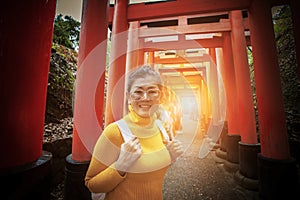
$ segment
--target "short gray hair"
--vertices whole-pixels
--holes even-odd
[[[162,84],[162,80],[160,74],[148,65],[144,65],[142,66],[137,68],[130,73],[127,78],[127,85],[126,90],[128,93],[131,89],[133,83],[136,79],[141,78],[145,78],[151,76],[152,76],[159,86],[163,85]]]

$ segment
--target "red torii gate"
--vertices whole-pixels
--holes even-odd
[[[238,10],[248,10],[255,69],[255,76],[259,109],[259,120],[261,140],[261,153],[258,158],[259,163],[261,195],[268,199],[276,195],[291,194],[296,190],[295,185],[297,174],[295,161],[290,157],[281,90],[277,58],[270,10],[271,6],[277,5],[290,4],[293,12],[294,29],[296,45],[297,59],[300,53],[299,14],[299,0],[247,0],[243,1],[227,0],[222,1],[212,0],[197,0],[164,2],[155,4],[142,4],[128,5],[128,0],[117,0],[114,8],[108,8],[108,1],[89,0],[84,2],[80,43],[79,62],[84,61],[86,56],[90,54],[94,47],[107,39],[107,25],[113,21],[113,34],[128,30],[128,22],[184,15],[188,15]],[[4,160],[1,166],[1,173],[5,175],[17,172],[18,177],[24,177],[24,171],[18,169],[26,164],[26,170],[31,172],[31,177],[35,177],[35,170],[45,170],[43,175],[49,173],[49,154],[42,151],[43,129],[47,82],[53,26],[52,26],[55,13],[55,0],[39,1],[30,0],[25,2],[1,2],[0,13],[2,21],[1,28],[1,35],[7,37],[1,37],[1,67],[1,84],[3,94],[14,98],[2,98],[2,106],[1,110],[3,133],[1,137],[1,156]],[[69,170],[77,174],[84,174],[90,157],[90,153],[74,129],[72,156],[68,157]],[[115,65],[110,70],[110,78],[108,90],[112,91],[116,83],[126,73],[124,57],[116,60]],[[231,45],[231,36],[224,33],[224,40],[229,46],[224,45],[223,53],[224,65],[230,66],[239,61],[235,61],[231,54],[231,50],[224,50]],[[96,92],[96,98],[100,109],[104,105],[103,88],[103,81],[99,81]],[[234,68],[226,68],[224,77],[229,82],[230,94],[234,94],[235,86],[230,77],[234,73]],[[111,47],[114,51],[123,41],[116,41]],[[103,111],[97,112],[97,120],[100,125]],[[280,179],[270,179],[281,174],[285,175],[284,182]],[[73,191],[73,197],[78,197],[76,192],[82,193],[82,191]]]
[[[114,8],[110,8],[110,19],[114,18],[113,27],[113,31],[118,30],[127,31],[128,27],[124,27],[125,20],[119,24],[114,21],[127,13],[127,22],[145,20],[183,15],[197,14],[202,13],[248,9],[251,34],[251,43],[253,48],[254,56],[256,86],[258,88],[257,98],[259,106],[264,108],[259,111],[260,116],[259,121],[261,129],[261,153],[258,159],[261,171],[260,184],[263,185],[262,195],[267,197],[273,194],[270,191],[274,190],[269,183],[271,177],[264,176],[265,165],[274,164],[274,167],[278,169],[283,167],[287,177],[292,177],[296,173],[295,163],[290,158],[283,106],[279,74],[278,70],[271,70],[275,65],[278,69],[278,63],[276,55],[275,42],[273,34],[272,21],[270,11],[271,5],[286,3],[282,1],[267,1],[259,2],[258,0],[248,1],[231,1],[231,0],[220,2],[203,0],[201,2],[193,0],[187,2],[182,0],[153,4],[137,4],[127,6],[128,0],[117,0]],[[242,29],[240,29],[240,23],[241,13],[235,12],[231,12],[232,43],[233,55],[243,53],[241,59],[235,56],[231,62],[241,67],[235,68],[237,94],[238,104],[240,108],[243,112],[238,121],[243,124],[248,124],[246,127],[240,126],[238,131],[242,134],[242,145],[252,145],[257,146],[257,140],[255,130],[255,126],[252,97],[250,85],[249,71],[247,71],[246,48],[246,42]],[[110,76],[114,76],[114,81],[107,83],[110,85],[107,98],[111,100],[111,95],[114,87],[124,74],[116,73],[112,73],[116,70],[113,65],[110,69]],[[126,60],[118,63],[118,71],[126,72]],[[106,120],[106,124],[110,123],[113,119],[110,109],[107,106]],[[282,186],[287,191],[291,190],[292,186],[288,187],[286,182],[278,182],[275,187]],[[259,58],[263,53],[257,53],[261,49],[273,49],[269,52],[264,52],[263,58]],[[266,74],[263,70],[272,71],[272,76],[265,79]],[[271,144],[281,144],[280,150]],[[121,112],[117,114],[116,119],[120,118],[122,114]],[[283,161],[278,168],[278,161]],[[266,39],[267,43],[259,42]],[[275,115],[277,120],[271,120]],[[116,9],[113,16],[112,9]],[[258,20],[262,17],[266,21]],[[124,82],[120,86],[124,88]],[[240,132],[242,127],[244,133]],[[286,160],[290,161],[287,165]],[[259,92],[260,89],[265,92]],[[270,137],[271,133],[272,129],[272,138]],[[276,175],[276,172],[270,176]]]

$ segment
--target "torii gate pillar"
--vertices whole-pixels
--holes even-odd
[[[210,87],[212,99],[212,125],[217,126],[218,126],[220,122],[219,103],[219,93],[218,74],[217,66],[216,49],[214,48],[209,48],[209,54],[211,59],[210,64],[209,77],[210,75]]]
[[[105,126],[123,117],[123,112],[124,108],[123,104],[119,101],[123,102],[125,90],[124,91],[125,85],[126,66],[127,46],[128,30],[129,26],[127,18],[127,12],[129,0],[116,0],[115,5],[113,21],[112,28],[112,40],[111,44],[110,65],[108,75],[108,80],[107,93],[105,115]]]
[[[234,67],[231,37],[230,32],[222,32],[223,40],[223,44],[221,56],[221,59],[223,59],[223,65],[220,65],[220,69],[222,76],[223,81],[225,90],[226,102],[226,121],[223,128],[220,138],[220,148],[216,150],[216,155],[224,160],[228,159],[227,158],[227,152],[232,153],[231,151],[237,151],[234,149],[228,149],[227,139],[237,138],[239,141],[239,128],[238,123],[235,122],[238,120],[237,110],[236,105],[237,105],[236,90],[236,85]]]
[[[224,66],[223,73],[224,83],[226,90],[227,112],[228,128],[228,132],[227,137],[223,137],[223,141],[225,141],[226,147],[222,149],[226,149],[226,160],[224,164],[224,168],[228,171],[232,172],[236,172],[239,167],[238,162],[239,164],[239,147],[238,143],[241,139],[239,126],[237,122],[239,118],[237,110],[238,101],[237,94],[237,85],[235,69],[233,54],[237,54],[233,49],[233,43],[232,38],[230,32],[224,32],[223,34],[224,42],[223,46],[224,56],[223,55],[224,61]],[[222,151],[218,151],[218,155],[222,156]]]
[[[260,194],[263,199],[299,199],[296,197],[299,184],[296,162],[296,160],[290,157],[289,147],[285,117],[283,106],[283,101],[278,61],[275,43],[275,39],[272,21],[271,8],[267,0],[253,0],[249,12],[249,19],[251,36],[251,40],[253,51],[254,69],[256,85],[260,134],[261,152],[258,157],[258,165],[260,184]]]
[[[238,114],[238,121],[241,140],[238,144],[239,170],[235,174],[235,178],[239,184],[249,189],[258,189],[257,155],[260,151],[260,145],[257,139],[254,106],[251,86],[250,73],[246,48],[247,48],[243,22],[242,13],[240,10],[236,10],[229,13],[231,24],[232,30],[231,35],[232,37],[233,57],[235,69],[236,84],[237,92]]]
[[[42,151],[44,129],[44,125],[50,56],[52,43],[53,25],[56,5],[56,0],[40,1],[1,1],[0,12],[0,27],[1,31],[0,42],[0,70],[1,111],[0,110],[1,120],[0,149],[1,164],[0,166],[1,184],[1,199],[44,199],[49,198],[50,194],[49,175],[50,175],[52,154],[49,152]]]
[[[132,70],[139,66],[139,56],[140,46],[139,33],[140,23],[139,21],[129,22],[128,41],[127,59],[126,62],[127,62],[126,66],[126,70],[127,72]]]
[[[88,167],[92,152],[97,139],[101,133],[101,127],[103,131],[104,90],[104,86],[106,59],[106,45],[108,26],[109,0],[84,0],[83,4],[80,37],[79,45],[78,66],[77,72],[74,105],[74,122],[72,146],[72,153],[66,159],[66,175],[64,197],[67,200],[86,199],[90,199],[91,195],[84,183],[85,174]],[[95,124],[91,124],[91,122],[95,122]]]
[[[223,75],[222,75],[224,83],[224,85],[226,93],[226,118],[228,122],[228,133],[234,135],[239,134],[239,127],[237,123],[236,122],[238,118],[236,104],[237,106],[236,87],[236,80],[235,76],[233,58],[232,51],[232,47],[230,34],[229,32],[225,32],[224,31],[223,36],[224,41],[223,48],[224,69],[221,69]]]

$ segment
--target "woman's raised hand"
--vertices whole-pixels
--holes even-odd
[[[179,156],[183,154],[183,148],[181,142],[178,140],[174,140],[170,141],[167,141],[166,143],[166,147],[168,150],[171,157],[171,161],[172,163],[176,161]]]
[[[124,143],[121,146],[120,154],[118,159],[115,163],[115,166],[118,171],[122,176],[125,175],[126,171],[139,159],[142,154],[142,150],[141,146],[137,137],[135,137]]]

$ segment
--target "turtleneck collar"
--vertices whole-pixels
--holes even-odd
[[[132,120],[132,122],[141,126],[145,126],[149,125],[151,126],[157,117],[156,118],[156,114],[155,114],[150,117],[143,117],[137,114],[133,109],[131,105],[128,106],[129,110],[129,114],[128,115],[131,122]]]

